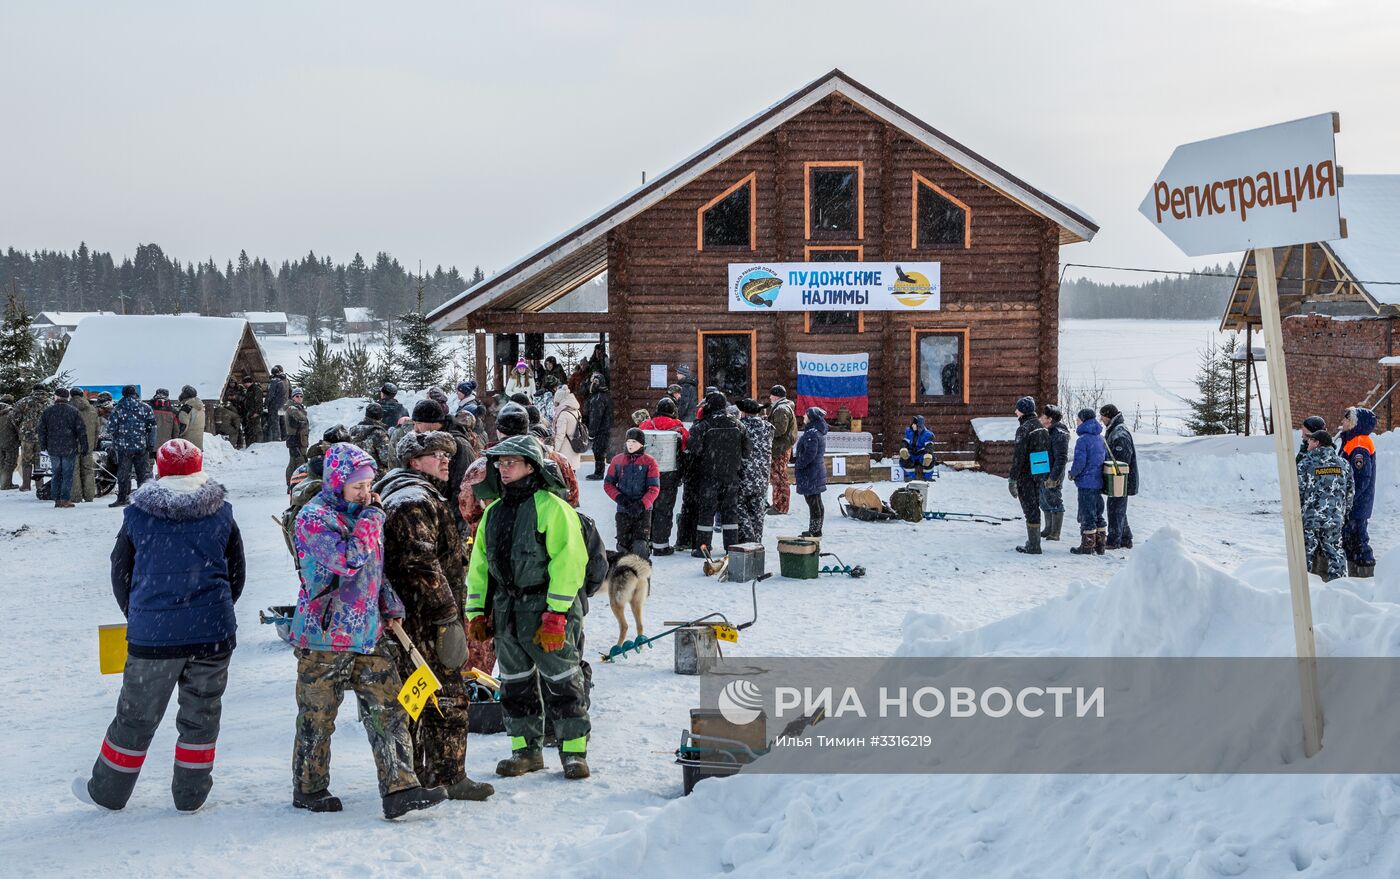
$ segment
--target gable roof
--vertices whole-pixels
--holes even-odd
[[[1091,240],[1099,228],[1087,214],[1024,181],[835,69],[757,114],[597,214],[493,276],[478,283],[433,310],[427,317],[437,330],[460,328],[466,315],[493,304],[509,304],[531,311],[544,307],[607,269],[606,232],[633,218],[748,147],[831,94],[838,94],[949,160],[960,169],[1060,227],[1061,244]]]
[[[368,307],[344,307],[343,312],[344,320],[348,322],[357,323],[370,323],[374,321],[372,309]]]
[[[1394,313],[1400,306],[1400,238],[1400,174],[1347,174],[1339,192],[1340,212],[1346,220],[1347,238],[1309,244],[1322,252],[1318,258],[1330,261],[1326,267],[1313,263],[1327,274],[1324,284],[1316,285],[1315,268],[1307,271],[1315,290],[1305,297],[1301,279],[1305,271],[1299,246],[1275,248],[1276,270],[1281,277],[1277,284],[1282,315],[1296,314],[1308,303],[1359,314]],[[1259,303],[1255,295],[1256,271],[1252,251],[1247,251],[1241,259],[1240,272],[1222,317],[1221,330],[1242,328],[1245,324],[1260,325]],[[1345,299],[1327,293],[1338,279],[1361,295]],[[1341,272],[1340,277],[1330,270],[1333,260]]]
[[[35,316],[34,325],[50,325],[60,327],[75,327],[86,318],[99,315],[108,315],[113,313],[108,311],[82,312],[42,311]]]
[[[244,318],[252,324],[287,323],[287,316],[285,312],[277,311],[249,311],[236,313],[232,316]]]
[[[246,319],[185,315],[101,315],[87,318],[69,343],[57,373],[68,373],[71,385],[106,387],[134,384],[140,386],[143,397],[148,397],[160,386],[175,392],[185,384],[193,386],[201,399],[220,399],[235,364],[261,378],[268,375],[265,360]]]

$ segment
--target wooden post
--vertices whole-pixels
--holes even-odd
[[[1248,317],[1246,313],[1246,352],[1244,386],[1244,435],[1249,437],[1251,429],[1250,390],[1251,380],[1251,373],[1253,369],[1252,324],[1248,322]]]
[[[1322,747],[1323,717],[1318,688],[1315,646],[1307,566],[1303,538],[1301,507],[1292,440],[1292,424],[1284,353],[1274,256],[1272,248],[1259,248],[1254,250],[1262,325],[1266,346],[1266,366],[1270,380],[1274,431],[1292,604],[1296,651],[1300,678],[1304,749],[1305,756],[1314,756]]]

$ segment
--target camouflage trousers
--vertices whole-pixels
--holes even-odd
[[[17,445],[14,447],[0,448],[0,488],[9,489],[14,487],[14,474],[17,464],[19,449]]]
[[[414,763],[418,778],[424,786],[447,786],[460,781],[466,774],[465,765],[469,716],[469,695],[460,671],[447,668],[437,657],[433,628],[424,626],[422,631],[410,624],[406,630],[442,687],[436,694],[437,708],[430,702],[412,728]],[[400,671],[406,679],[416,669],[406,651],[399,650]]]
[[[1305,546],[1305,557],[1311,560],[1320,549],[1326,560],[1327,580],[1343,577],[1347,575],[1346,558],[1343,550],[1341,529],[1333,527],[1304,528]]]
[[[761,542],[762,538],[767,506],[765,491],[751,492],[747,491],[748,485],[741,492],[738,503],[738,542]]]
[[[308,461],[304,452],[293,449],[289,449],[289,461],[285,473],[285,482],[290,485],[292,476],[296,469]]]
[[[582,666],[582,607],[576,600],[568,612],[564,645],[558,651],[546,652],[533,640],[547,606],[544,594],[519,596],[497,593],[494,599],[495,640],[501,685],[501,701],[512,749],[542,748],[544,740],[546,711],[563,751],[584,751],[591,728],[588,711],[587,677]]]
[[[330,744],[338,711],[346,689],[354,690],[358,698],[360,716],[369,739],[377,771],[380,796],[418,786],[408,717],[396,699],[402,683],[395,663],[384,653],[366,654],[298,649],[296,696],[298,708],[293,759],[294,788],[300,793],[314,794],[329,788]]]
[[[779,513],[788,513],[790,508],[790,485],[788,469],[793,450],[789,449],[781,455],[774,455],[770,466],[770,480],[772,491],[772,507]]]

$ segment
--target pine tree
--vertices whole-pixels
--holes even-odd
[[[28,392],[32,381],[32,368],[36,346],[35,339],[30,330],[32,318],[13,285],[5,309],[3,326],[0,326],[0,392],[12,394],[17,399]]]
[[[376,371],[374,359],[364,343],[357,341],[348,344],[340,354],[343,366],[343,390],[345,395],[355,397],[370,396],[372,389],[377,389],[382,382],[376,381]]]
[[[398,345],[398,337],[393,318],[386,321],[382,346],[376,358],[373,370],[373,382],[376,387],[388,383],[399,384],[402,380],[399,364],[400,351]]]
[[[420,273],[417,289],[418,310],[401,315],[402,330],[403,358],[400,370],[407,385],[413,389],[422,390],[440,383],[452,359],[438,335],[433,329],[422,312],[424,297],[424,282]]]
[[[1191,435],[1218,435],[1234,432],[1239,417],[1231,415],[1234,408],[1230,384],[1230,355],[1225,348],[1210,340],[1202,351],[1200,368],[1194,382],[1199,390],[1199,398],[1187,401],[1192,413],[1186,420],[1185,426]],[[1233,351],[1233,338],[1229,344]]]
[[[309,354],[301,358],[302,369],[292,376],[294,384],[303,390],[305,405],[312,405],[336,399],[343,395],[344,361],[340,354],[332,352],[325,339],[314,339]]]

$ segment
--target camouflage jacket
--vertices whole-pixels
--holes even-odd
[[[1297,465],[1302,509],[1303,524],[1305,529],[1341,528],[1345,517],[1352,504],[1354,492],[1354,479],[1351,468],[1331,446],[1323,446],[1308,452]]]
[[[757,416],[744,416],[739,421],[740,426],[748,436],[752,452],[744,458],[741,471],[740,484],[741,495],[760,495],[765,493],[769,486],[775,430],[770,422]]]
[[[14,406],[11,412],[11,418],[19,433],[22,443],[38,443],[38,425],[43,412],[50,402],[50,396],[45,392],[36,391],[18,401]]]
[[[466,558],[451,510],[442,494],[446,486],[416,471],[398,468],[383,476],[375,485],[387,514],[384,537],[385,576],[406,607],[405,627],[415,640],[431,636],[435,629],[431,624],[445,618],[461,618],[465,602]]]
[[[350,441],[375,458],[378,471],[382,476],[398,465],[394,449],[390,443],[389,434],[380,421],[367,418],[350,429]]]
[[[19,442],[18,425],[13,417],[13,407],[9,404],[0,402],[0,449],[9,449],[18,448]]]

